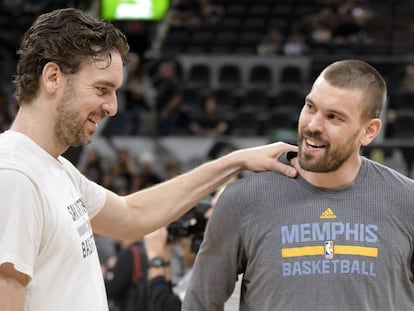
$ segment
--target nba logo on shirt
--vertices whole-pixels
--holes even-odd
[[[334,255],[334,248],[333,241],[325,241],[324,248],[324,255],[325,259],[332,259]]]

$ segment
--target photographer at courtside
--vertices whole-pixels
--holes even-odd
[[[197,252],[202,241],[207,221],[204,214],[208,209],[211,206],[208,199],[204,199],[179,219],[171,224],[145,236],[144,239],[148,262],[147,279],[147,309],[153,311],[179,311],[189,282],[193,266]],[[179,246],[181,259],[184,265],[186,271],[177,284],[172,284],[171,279],[172,270],[171,263],[172,251],[175,246]]]

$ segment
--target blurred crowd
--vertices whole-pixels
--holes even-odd
[[[102,130],[105,136],[150,136],[154,137],[173,135],[218,136],[233,134],[232,119],[223,114],[223,108],[218,101],[214,91],[206,90],[192,98],[193,105],[186,105],[185,90],[187,82],[183,78],[180,65],[173,56],[148,59],[142,52],[132,49],[128,62],[125,68],[124,84],[118,93],[118,114],[108,122]],[[272,20],[267,29],[262,32],[255,49],[257,55],[283,55],[292,56],[312,54],[315,49],[344,45],[351,47],[356,55],[368,37],[364,27],[373,15],[369,1],[363,0],[316,0],[314,1],[302,1],[301,9],[296,8],[297,19],[290,20],[288,27],[281,23],[282,17]],[[15,50],[21,35],[36,16],[45,11],[64,6],[76,6],[99,15],[99,1],[53,0],[2,0],[1,4],[2,26],[0,30],[0,54],[0,62],[4,65],[0,77],[0,130],[6,130],[12,121],[17,109],[16,104],[12,97],[12,81],[16,59]],[[166,20],[171,28],[187,28],[194,32],[200,29],[218,29],[228,17],[229,3],[237,3],[229,0],[176,0],[171,2],[169,16]],[[405,75],[410,76],[410,72],[399,69],[401,73],[394,88],[400,90],[399,82],[404,83]]]
[[[129,61],[126,67],[124,84],[119,91],[119,107],[117,116],[107,124],[105,131],[107,136],[126,135],[141,135],[164,136],[176,134],[211,136],[231,134],[231,123],[221,114],[214,94],[203,93],[203,98],[192,107],[190,112],[183,104],[183,88],[185,84],[180,74],[179,64],[173,59],[161,59],[148,65],[141,51],[132,51]],[[364,26],[371,13],[367,2],[360,0],[318,0],[313,3],[310,11],[287,28],[275,23],[265,32],[256,47],[258,55],[296,55],[309,54],[311,46],[310,42],[321,44],[332,41],[339,42],[351,42],[357,50],[363,38]],[[79,7],[95,14],[99,14],[99,1],[53,0],[20,0],[16,1],[2,0],[1,8],[4,24],[0,31],[0,41],[4,41],[3,49],[9,51],[0,61],[13,64],[4,68],[0,80],[0,129],[7,129],[16,111],[16,106],[13,100],[11,82],[14,71],[15,53],[21,35],[39,14],[59,7],[72,6]],[[232,1],[200,0],[171,0],[169,21],[169,27],[186,28],[193,30],[207,27],[213,29],[225,18],[227,5]],[[4,51],[0,48],[0,58]]]
[[[323,48],[328,54],[330,49],[338,46],[347,47],[353,53],[357,54],[361,53],[368,37],[366,26],[374,13],[369,2],[365,0],[326,0],[304,1],[259,2],[255,8],[254,3],[219,0],[180,0],[172,2],[172,12],[170,20],[171,33],[176,29],[189,29],[194,33],[211,30],[213,34],[212,44],[216,43],[213,36],[228,31],[239,33],[234,43],[235,46],[245,39],[246,46],[255,41],[255,51],[257,55],[284,55],[288,56],[309,55],[320,52]],[[251,52],[247,47],[240,47],[242,52]],[[185,44],[193,44],[189,38],[184,40]],[[234,20],[234,25],[230,25],[229,20]],[[248,39],[249,32],[255,35]],[[228,37],[229,41],[233,41],[233,37]],[[250,17],[251,26],[247,21]]]

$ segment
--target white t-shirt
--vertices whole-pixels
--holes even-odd
[[[16,269],[30,277],[26,293],[26,310],[54,311],[59,310],[108,310],[105,288],[95,245],[90,221],[103,207],[105,200],[105,190],[97,184],[88,180],[67,160],[62,157],[56,159],[26,136],[17,132],[7,131],[0,135],[0,264],[7,262],[13,263]]]

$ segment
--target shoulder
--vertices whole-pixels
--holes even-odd
[[[378,186],[382,185],[388,189],[392,189],[405,190],[411,193],[414,193],[414,180],[405,175],[404,174],[382,164],[369,159],[363,157],[363,165],[365,168],[366,173],[366,177],[369,181]]]
[[[29,188],[33,188],[37,181],[36,175],[34,171],[35,164],[31,162],[31,156],[32,152],[30,140],[22,134],[11,131],[5,131],[0,136],[0,182],[2,190],[6,189],[10,187],[14,187],[14,193],[18,192],[19,193]]]
[[[381,163],[377,162],[374,161],[365,157],[362,157],[363,162],[363,166],[365,166],[368,174],[385,176],[391,178],[400,179],[403,181],[410,183],[414,183],[414,180],[413,180],[407,176],[400,172]]]
[[[0,135],[0,169],[8,169],[23,172],[33,180],[37,180],[36,176],[39,176],[38,172],[45,166],[44,161],[45,158],[51,158],[51,156],[27,136],[21,133],[12,131],[6,131]]]
[[[13,193],[27,193],[27,191],[32,190],[36,188],[34,180],[28,175],[25,171],[18,168],[0,168],[0,185],[1,191],[7,191],[8,188]]]
[[[223,192],[220,197],[221,201],[228,205],[237,206],[248,206],[257,203],[260,198],[267,197],[269,193],[278,194],[283,193],[283,189],[286,187],[290,187],[290,183],[295,180],[276,172],[270,172],[266,172],[250,173],[250,174],[230,183]]]
[[[277,172],[268,171],[264,172],[251,173],[230,184],[234,190],[245,190],[247,191],[257,189],[265,189],[268,187],[272,187],[276,185],[280,185],[291,179]]]

